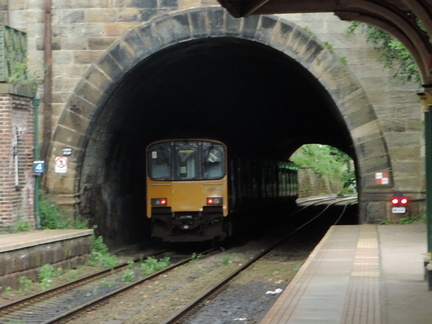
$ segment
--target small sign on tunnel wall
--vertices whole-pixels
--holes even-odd
[[[55,160],[55,172],[58,173],[66,173],[67,171],[68,160],[67,157],[62,156],[60,157],[56,157]]]
[[[385,185],[389,184],[389,173],[387,172],[379,172],[375,174],[376,184],[379,185]]]

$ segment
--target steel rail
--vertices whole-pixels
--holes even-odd
[[[303,228],[315,220],[325,212],[331,205],[335,204],[340,203],[340,199],[327,206],[323,211],[321,211],[314,217],[310,220],[296,228],[289,233],[280,240],[273,244],[268,248],[264,250],[251,259],[233,272],[214,286],[206,291],[194,300],[192,301],[182,309],[177,312],[160,324],[174,324],[183,318],[204,301],[210,296],[216,293],[220,290],[241,273],[268,254],[284,243],[290,238],[297,233]],[[342,212],[334,223],[335,225],[339,222],[343,215],[346,211],[347,207],[345,207]]]
[[[96,306],[100,303],[107,301],[109,299],[114,297],[119,294],[128,290],[149,280],[157,277],[193,260],[194,256],[190,256],[172,265],[136,281],[112,291],[89,302],[81,305],[59,315],[49,320],[40,324],[63,323],[64,320],[70,319],[76,316],[90,308],[92,308]],[[218,248],[213,248],[203,251],[198,253],[204,255],[205,255],[215,251]]]
[[[84,285],[124,269],[128,266],[128,262],[124,262],[114,267],[96,272],[85,276],[76,280],[60,285],[44,291],[40,292],[0,305],[0,317],[6,313],[25,307],[38,302],[40,300],[48,298],[75,287],[83,286]],[[156,256],[167,252],[169,250],[161,250],[151,254],[134,258],[133,261],[136,262],[144,258]]]

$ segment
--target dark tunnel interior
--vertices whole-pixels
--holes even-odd
[[[315,78],[298,63],[286,55],[270,47],[250,41],[228,38],[209,38],[181,43],[157,52],[139,64],[120,81],[107,103],[98,111],[89,134],[90,139],[82,165],[80,187],[85,188],[79,213],[96,225],[110,244],[115,245],[138,240],[145,235],[145,148],[151,141],[169,138],[203,137],[217,139],[225,142],[231,151],[239,154],[262,155],[286,159],[303,144],[316,143],[332,145],[353,156],[351,139],[338,110],[329,95]]]

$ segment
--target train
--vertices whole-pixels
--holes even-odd
[[[159,140],[151,143],[146,147],[146,195],[147,215],[151,223],[151,238],[169,242],[223,241],[233,235],[233,224],[240,213],[246,213],[255,211],[265,204],[276,205],[294,202],[298,196],[298,168],[291,161],[278,161],[254,157],[250,158],[229,156],[227,146],[219,140],[199,138]]]

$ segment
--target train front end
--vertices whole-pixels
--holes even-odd
[[[216,240],[222,240],[229,235],[229,225],[226,220],[228,213],[227,149],[223,143],[211,140],[194,139],[190,140],[170,140],[154,142],[147,147],[147,217],[151,219],[151,236],[169,242],[186,242]]]

